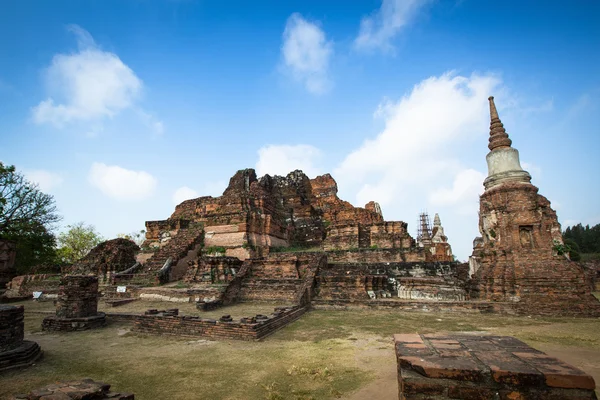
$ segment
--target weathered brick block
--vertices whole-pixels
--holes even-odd
[[[590,400],[597,399],[594,392],[595,384],[593,378],[584,372],[561,361],[529,347],[524,343],[512,337],[494,336],[446,335],[426,334],[428,335],[394,335],[398,369],[399,399],[469,399],[473,400],[486,399],[526,400],[541,399],[569,399]]]

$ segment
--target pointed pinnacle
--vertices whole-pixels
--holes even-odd
[[[490,115],[491,120],[490,125],[490,134],[488,148],[492,151],[499,148],[504,148],[511,147],[512,142],[505,130],[503,125],[499,117],[494,101],[494,97],[490,95],[489,99]]]

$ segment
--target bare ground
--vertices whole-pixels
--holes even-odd
[[[589,372],[600,383],[600,319],[510,317],[485,314],[412,313],[393,311],[313,311],[261,342],[218,341],[179,339],[130,333],[128,324],[111,324],[105,328],[92,331],[64,334],[42,333],[40,326],[44,311],[52,312],[52,303],[36,303],[29,301],[25,303],[27,337],[38,342],[45,351],[45,358],[32,368],[0,375],[0,398],[6,398],[8,394],[27,391],[58,380],[90,377],[111,383],[116,390],[135,392],[137,399],[334,399],[397,399],[396,365],[391,337],[393,333],[453,331],[474,331],[515,336],[535,347]],[[180,308],[182,313],[215,317],[226,314],[236,317],[271,312],[275,304],[244,304],[218,310],[208,314],[195,310],[192,305],[140,301],[104,311],[139,312],[149,308]]]

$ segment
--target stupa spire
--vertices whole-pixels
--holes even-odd
[[[488,148],[492,151],[499,148],[507,148],[511,147],[512,142],[505,130],[503,125],[499,117],[494,101],[494,97],[490,95],[489,99],[490,115],[491,120],[490,125],[490,134]]]

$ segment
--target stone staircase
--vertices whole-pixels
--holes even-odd
[[[174,271],[175,275],[181,275],[182,266],[178,263],[194,255],[189,254],[200,250],[202,244],[204,232],[202,226],[191,226],[186,229],[180,229],[178,233],[164,246],[157,251],[148,259],[143,267],[143,273],[151,275],[156,275],[161,269],[170,257],[172,261],[171,265]]]

